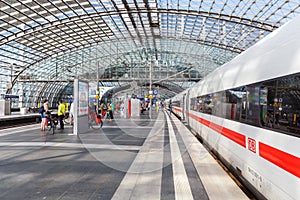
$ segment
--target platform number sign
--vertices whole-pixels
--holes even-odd
[[[255,139],[251,138],[248,138],[248,149],[253,152],[256,153],[256,143]]]

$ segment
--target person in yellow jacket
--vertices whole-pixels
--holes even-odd
[[[64,124],[63,120],[65,113],[66,109],[64,104],[63,104],[62,100],[59,100],[58,113],[58,117],[60,124],[60,128],[58,128],[63,130],[64,128]]]

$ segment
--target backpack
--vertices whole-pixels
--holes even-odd
[[[46,111],[45,110],[43,105],[39,108],[38,113],[42,114]]]

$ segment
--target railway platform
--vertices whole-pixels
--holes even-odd
[[[9,115],[6,115],[0,116],[0,130],[9,127],[18,126],[31,123],[36,123],[40,121],[40,114],[38,113],[32,113],[22,114],[19,112],[13,112]]]
[[[104,120],[103,128],[95,130],[91,129],[86,133],[78,135],[72,134],[72,126],[66,125],[64,130],[57,130],[55,134],[40,131],[40,125],[36,124],[0,130],[0,148],[1,152],[0,159],[0,199],[48,199],[70,199],[74,200],[93,199],[140,199],[232,199],[249,199],[237,184],[185,126],[175,116],[161,110],[157,113],[153,111],[151,117],[146,113],[137,118],[131,119],[124,119],[117,115],[114,121]]]

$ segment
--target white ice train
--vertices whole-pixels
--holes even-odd
[[[215,70],[194,86],[172,98],[173,112],[180,116],[198,135],[239,177],[259,198],[287,200],[300,200],[300,194],[300,63],[300,16],[297,17],[272,33],[228,63]]]

